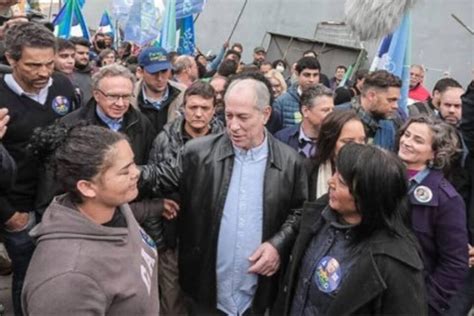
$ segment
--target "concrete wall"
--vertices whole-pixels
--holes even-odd
[[[470,34],[455,21],[450,15],[454,13],[470,27],[474,29],[474,0],[422,0],[415,8],[412,15],[413,35],[412,62],[424,64],[428,69],[425,82],[430,89],[446,70],[455,78],[465,85],[472,79],[472,72],[474,65],[474,36]],[[231,41],[241,41],[245,47],[244,60],[250,60],[252,48],[261,44],[266,31],[271,31],[307,37],[312,37],[317,22],[324,21],[342,21],[344,17],[343,6],[345,0],[249,0]],[[197,34],[197,43],[203,50],[212,49],[216,51],[220,44],[228,37],[239,11],[245,0],[209,0],[205,10],[198,19],[196,24]],[[366,43],[370,61],[377,47],[377,43]]]
[[[434,84],[446,71],[465,85],[472,79],[474,64],[474,36],[458,24],[450,15],[454,13],[469,26],[474,29],[474,0],[420,0],[413,12],[412,18],[413,24],[413,39],[412,62],[424,64],[428,69],[425,82],[430,90]],[[317,23],[321,21],[342,21],[344,17],[343,7],[345,0],[248,0],[247,5],[233,36],[231,42],[238,41],[245,45],[244,60],[250,61],[253,47],[267,43],[263,41],[266,31],[270,31],[312,38]],[[204,11],[198,18],[196,24],[196,35],[198,47],[205,52],[212,49],[216,53],[229,35],[245,0],[208,0]],[[109,1],[99,0],[86,0],[85,13],[88,22],[98,24],[103,8],[109,5]],[[369,60],[371,60],[378,43],[365,43],[369,53]],[[329,75],[332,70],[325,70]]]

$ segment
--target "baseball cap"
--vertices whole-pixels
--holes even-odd
[[[141,67],[145,69],[149,73],[155,73],[164,70],[171,69],[172,65],[168,59],[166,50],[162,48],[158,47],[148,47],[141,52],[138,58],[138,62]]]
[[[261,52],[266,53],[266,51],[263,47],[259,46],[260,47],[256,47],[254,50],[254,53],[257,53]]]

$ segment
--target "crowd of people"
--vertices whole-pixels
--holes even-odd
[[[474,215],[474,96],[474,80],[464,86],[453,78],[440,78],[430,93],[423,84],[425,71],[422,65],[411,66],[409,101],[406,110],[399,105],[402,79],[384,70],[358,70],[350,81],[345,78],[348,64],[322,70],[316,51],[306,50],[293,66],[282,59],[268,61],[265,47],[255,47],[251,63],[242,61],[243,45],[224,43],[216,56],[182,55],[154,46],[139,48],[126,42],[115,48],[111,34],[96,33],[91,42],[84,38],[58,39],[42,24],[18,20],[2,31],[5,63],[0,81],[0,234],[11,261],[3,260],[0,272],[12,272],[12,298],[15,315],[119,314],[136,315],[347,315],[351,314],[466,315],[472,307],[474,295]],[[334,71],[332,78],[322,72]]]

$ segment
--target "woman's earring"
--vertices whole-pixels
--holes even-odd
[[[428,162],[428,168],[430,168],[430,169],[434,167],[434,160],[430,159]]]

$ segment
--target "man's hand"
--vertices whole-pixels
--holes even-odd
[[[174,219],[177,215],[178,212],[180,208],[178,204],[174,201],[169,199],[164,199],[163,204],[164,202],[164,210],[162,216],[169,220]]]
[[[469,267],[473,267],[474,265],[474,247],[473,247],[469,244],[468,243],[469,251]]]
[[[229,46],[229,41],[225,41],[223,45],[224,49],[227,49]]]
[[[5,134],[7,130],[7,125],[10,119],[10,117],[8,114],[8,109],[6,108],[2,108],[4,109],[0,109],[0,139],[2,139]]]
[[[6,223],[5,221],[5,226],[7,230],[12,232],[16,231],[20,231],[24,229],[28,223],[29,219],[29,213],[25,212],[18,212],[18,211],[14,213],[14,214]]]
[[[280,257],[278,252],[275,247],[268,242],[263,242],[257,249],[249,258],[252,264],[247,272],[252,273],[260,274],[266,276],[271,276],[278,270],[280,263]]]

